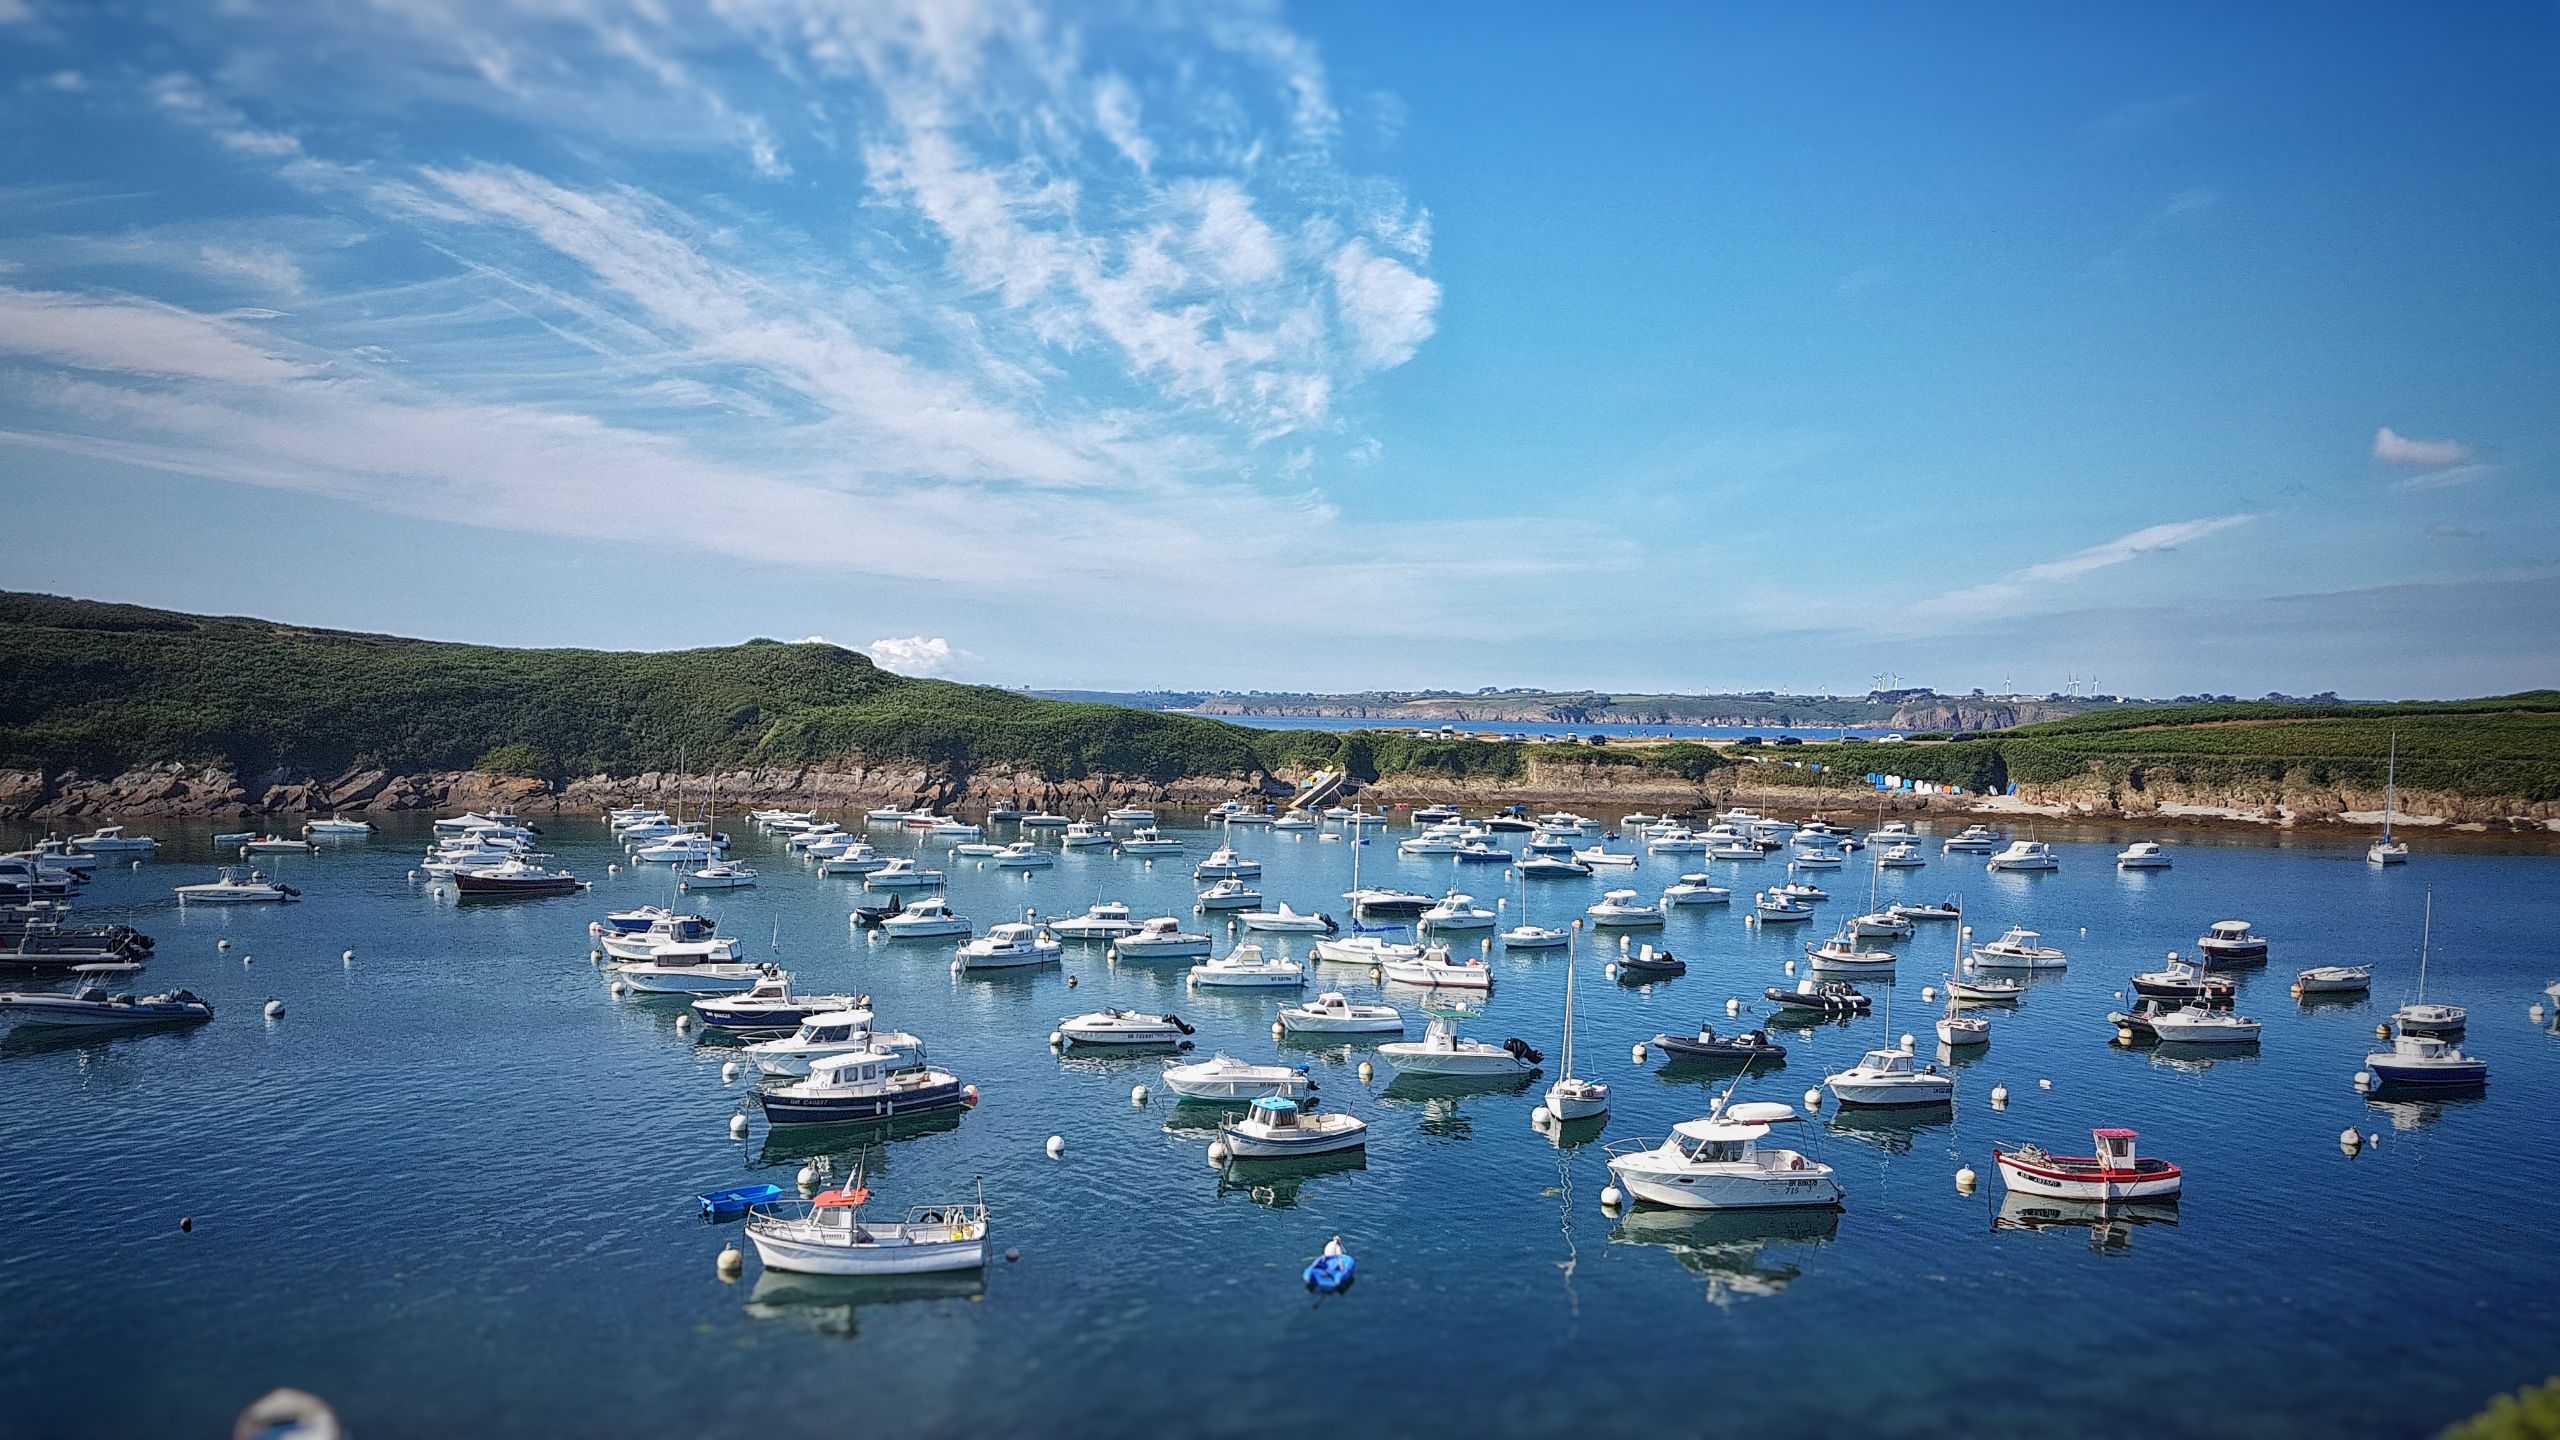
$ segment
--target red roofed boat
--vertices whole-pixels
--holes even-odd
[[[2098,1154],[2091,1157],[2054,1156],[2031,1144],[2008,1149],[1995,1148],[1995,1162],[2005,1185],[2013,1191],[2060,1199],[2096,1201],[2175,1198],[2180,1192],[2183,1172],[2169,1161],[2136,1156],[2137,1131],[2102,1127],[2092,1132]]]

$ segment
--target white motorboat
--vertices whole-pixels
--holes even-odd
[[[1050,921],[1050,930],[1064,940],[1112,940],[1136,933],[1139,928],[1128,905],[1116,901],[1093,904],[1083,915]]]
[[[681,994],[708,995],[742,993],[751,989],[763,978],[780,973],[771,967],[734,960],[736,941],[690,941],[662,946],[647,960],[621,962],[612,967],[612,973],[631,989],[648,994]]]
[[[1398,1041],[1379,1044],[1376,1052],[1403,1073],[1449,1076],[1475,1076],[1521,1074],[1537,1071],[1544,1057],[1516,1036],[1499,1046],[1459,1036],[1455,1023],[1470,1012],[1431,1008],[1425,1039],[1413,1042]]]
[[[1953,1101],[1954,1078],[1938,1071],[1934,1064],[1919,1065],[1912,1054],[1897,1047],[1867,1051],[1859,1064],[1827,1077],[1825,1083],[1840,1104],[1873,1107],[1910,1107],[1944,1105]]]
[[[1457,855],[1465,842],[1463,827],[1453,824],[1435,826],[1398,844],[1398,853],[1407,856]]]
[[[1838,1207],[1844,1195],[1830,1167],[1789,1148],[1760,1146],[1773,1124],[1798,1120],[1793,1108],[1776,1102],[1746,1102],[1727,1106],[1720,1115],[1679,1123],[1665,1140],[1621,1141],[1608,1147],[1608,1168],[1619,1186],[1638,1201],[1675,1208],[1703,1210]]]
[[[1070,849],[1109,846],[1112,842],[1112,838],[1107,831],[1089,821],[1078,820],[1067,825],[1060,838],[1061,847]]]
[[[1106,812],[1106,818],[1110,823],[1152,826],[1156,819],[1156,812],[1151,808],[1139,806],[1122,806]]]
[[[1703,854],[1709,847],[1710,842],[1696,832],[1684,827],[1676,826],[1651,836],[1644,845],[1648,852],[1659,854]]]
[[[2300,971],[2292,988],[2297,995],[2368,993],[2371,987],[2373,966],[2369,965],[2312,967]]]
[[[1560,1056],[1560,1076],[1546,1091],[1545,1106],[1552,1120],[1568,1123],[1602,1116],[1609,1110],[1610,1088],[1606,1083],[1575,1074],[1575,957],[1569,949],[1564,1005],[1563,1041]]]
[[[1365,1147],[1366,1123],[1342,1112],[1302,1112],[1294,1101],[1277,1095],[1255,1100],[1247,1116],[1222,1127],[1221,1134],[1230,1160],[1289,1158],[1338,1152]]]
[[[982,1193],[975,1202],[948,1202],[910,1207],[902,1220],[886,1221],[865,1215],[869,1192],[857,1176],[854,1186],[822,1192],[810,1201],[772,1201],[752,1206],[742,1227],[766,1270],[834,1277],[900,1276],[982,1270],[988,1251],[989,1215]]]
[[[1076,1045],[1132,1047],[1180,1045],[1195,1030],[1174,1014],[1150,1015],[1127,1009],[1114,1008],[1063,1018],[1057,1028],[1062,1039]]]
[[[1020,840],[1004,846],[991,862],[999,869],[1027,869],[1052,867],[1056,862],[1056,856],[1028,840]]]
[[[1188,973],[1188,984],[1194,988],[1252,989],[1304,987],[1306,976],[1305,966],[1289,959],[1268,957],[1258,944],[1246,943],[1237,946],[1227,955],[1192,967]]]
[[[1502,932],[1499,938],[1506,950],[1544,950],[1562,947],[1568,944],[1570,937],[1568,931],[1525,923]]]
[[[1217,881],[1198,895],[1196,903],[1202,911],[1243,911],[1259,909],[1264,903],[1263,895],[1240,879],[1230,877]]]
[[[271,833],[249,841],[239,847],[242,854],[276,854],[280,853],[301,854],[315,853],[317,847],[307,839],[291,838]]]
[[[946,896],[932,894],[881,920],[878,928],[890,940],[905,940],[970,936],[974,929],[971,921],[952,912]]]
[[[2137,1157],[2135,1130],[2099,1127],[2092,1132],[2097,1154],[2087,1157],[2057,1157],[2032,1144],[1995,1149],[1995,1165],[2006,1188],[2016,1193],[2081,1202],[2111,1202],[2135,1200],[2173,1200],[2179,1195],[2182,1184],[2181,1168],[2167,1161]]]
[[[1454,960],[1445,946],[1431,945],[1419,957],[1385,959],[1379,965],[1383,978],[1405,984],[1437,988],[1491,990],[1493,981],[1491,972],[1480,959]]]
[[[2432,889],[2427,892],[2422,927],[2421,957],[2415,999],[2396,1008],[2391,1022],[2401,1034],[2451,1037],[2463,1034],[2467,1026],[2467,1012],[2464,1007],[2425,1000],[2425,993],[2431,946]]]
[[[1594,822],[1574,812],[1556,811],[1537,816],[1535,822],[1540,829],[1561,836],[1581,834],[1594,828]]]
[[[807,823],[790,832],[785,842],[787,849],[809,852],[814,852],[825,846],[852,838],[835,822]]]
[[[66,842],[69,849],[92,854],[127,853],[146,853],[156,850],[159,843],[155,838],[127,834],[124,825],[102,825],[88,834],[74,837]]]
[[[747,866],[723,860],[712,860],[698,869],[688,872],[680,883],[682,889],[692,890],[749,888],[757,883],[757,872]]]
[[[1797,848],[1789,859],[1793,867],[1808,870],[1839,869],[1845,867],[1846,857],[1841,852],[1828,848]]]
[[[1898,820],[1878,824],[1865,834],[1864,843],[1870,847],[1886,847],[1907,843],[1916,843],[1920,838],[1908,822]]]
[[[2121,870],[2151,870],[2172,868],[2173,860],[2161,844],[2151,841],[2138,841],[2119,852],[2115,858],[2116,867]]]
[[[1591,866],[1577,859],[1549,854],[1529,854],[1513,863],[1514,872],[1524,878],[1572,878],[1588,876],[1594,872]]]
[[[911,812],[907,807],[896,805],[885,805],[868,809],[865,814],[866,823],[886,825],[903,825]]]
[[[1316,961],[1378,967],[1391,960],[1420,958],[1424,948],[1418,944],[1393,941],[1374,935],[1354,935],[1346,937],[1331,937],[1315,942],[1313,949]]]
[[[1438,902],[1421,914],[1420,923],[1425,931],[1440,932],[1491,930],[1498,922],[1497,912],[1476,904],[1473,896],[1451,890]]]
[[[1456,807],[1446,804],[1430,804],[1414,809],[1410,814],[1410,822],[1417,827],[1426,827],[1461,822],[1463,813]]]
[[[817,871],[821,876],[850,875],[865,876],[875,874],[889,866],[892,860],[880,855],[872,845],[856,841],[835,854],[823,857],[817,865]]]
[[[1997,940],[1975,947],[1969,958],[1969,964],[1976,969],[2031,971],[2059,971],[2067,968],[2067,957],[2062,950],[2042,945],[2039,932],[2020,927],[2012,927]]]
[[[836,1124],[890,1119],[966,1108],[975,1102],[973,1094],[952,1074],[925,1066],[911,1066],[886,1053],[875,1051],[813,1060],[808,1077],[751,1094],[773,1125]]]
[[[300,892],[294,888],[269,879],[260,871],[243,867],[221,867],[218,880],[175,887],[175,894],[182,903],[283,903],[298,900]]]
[[[891,1056],[907,1067],[924,1064],[924,1046],[916,1036],[903,1032],[877,1032],[872,1012],[865,1008],[808,1015],[790,1036],[744,1045],[743,1052],[765,1075],[808,1076],[814,1062],[832,1057],[877,1051]]]
[[[1311,831],[1320,828],[1317,820],[1301,811],[1291,811],[1271,819],[1271,828],[1276,832],[1292,832]]]
[[[1884,869],[1912,869],[1924,867],[1928,861],[1917,844],[1909,842],[1902,842],[1886,846],[1878,856],[1877,865]]]
[[[824,860],[845,854],[858,847],[868,849],[868,845],[851,832],[838,830],[821,836],[801,850],[804,857],[815,860]]]
[[[1143,856],[1178,853],[1184,849],[1184,842],[1180,839],[1163,836],[1154,826],[1148,825],[1136,829],[1125,839],[1119,842],[1118,848],[1124,855]]]
[[[1334,933],[1339,927],[1330,917],[1320,914],[1304,914],[1295,911],[1285,900],[1274,910],[1257,910],[1244,912],[1238,917],[1248,930],[1286,933]]]
[[[992,859],[1005,853],[1007,846],[987,841],[963,841],[950,847],[949,853],[953,858]]]
[[[1220,1053],[1205,1061],[1167,1064],[1162,1075],[1167,1089],[1186,1099],[1226,1102],[1254,1100],[1270,1095],[1294,1099],[1310,1094],[1318,1088],[1306,1065],[1258,1065]]]
[[[788,1032],[815,1015],[868,1010],[867,998],[844,995],[809,995],[796,992],[788,975],[776,969],[759,978],[747,991],[697,1000],[690,1007],[708,1027],[733,1034]]]
[[[1916,925],[1912,920],[1888,910],[1873,912],[1855,917],[1847,923],[1853,935],[1870,938],[1906,939],[1916,934]]]
[[[1985,825],[1974,824],[1942,843],[1942,853],[1991,853],[1999,847],[2002,838],[1999,832]]]
[[[2024,981],[1995,978],[1970,978],[1957,976],[1947,979],[1946,988],[1950,997],[1976,1003],[2012,1003],[2024,998],[2028,987]]]
[[[368,821],[337,816],[309,820],[304,827],[306,835],[314,837],[342,838],[368,836],[374,832],[374,826]]]
[[[2454,1042],[2442,1036],[2403,1032],[2394,1037],[2389,1051],[2368,1053],[2365,1066],[2375,1083],[2386,1086],[2474,1086],[2484,1084],[2488,1077],[2488,1063],[2463,1051]]]
[[[1259,876],[1263,870],[1260,861],[1242,856],[1230,846],[1221,845],[1196,865],[1194,871],[1194,879],[1245,878]]]
[[[638,847],[630,851],[632,859],[639,862],[683,865],[690,864],[698,865],[723,856],[728,848],[726,841],[710,835],[690,834],[667,837],[652,844]]]
[[[1573,857],[1584,864],[1596,868],[1636,868],[1640,862],[1640,856],[1628,853],[1611,852],[1603,846],[1595,846],[1573,851]]]
[[[1356,914],[1374,916],[1418,916],[1435,903],[1433,897],[1420,893],[1376,887],[1356,887],[1342,896],[1350,903]]]
[[[999,970],[1032,967],[1056,962],[1062,957],[1063,945],[1057,937],[1029,923],[1008,922],[991,926],[987,934],[967,942],[958,948],[956,963],[963,971]]]
[[[1886,907],[1886,913],[1896,918],[1917,921],[1959,920],[1962,915],[1962,906],[1952,898],[1943,902],[1897,903]]]
[[[1743,839],[1712,842],[1705,853],[1710,860],[1740,863],[1758,862],[1766,859],[1766,854],[1756,845]]]
[[[2230,966],[2262,964],[2268,959],[2269,945],[2265,937],[2256,934],[2246,920],[2226,920],[2213,923],[2206,934],[2198,938],[2197,945],[2200,961],[2209,966]]]
[[[1586,909],[1585,914],[1595,927],[1624,929],[1661,928],[1667,921],[1661,904],[1648,904],[1641,901],[1637,892],[1631,889],[1618,889],[1606,892],[1602,900]]]
[[[947,841],[979,839],[983,834],[983,827],[977,824],[952,818],[944,818],[938,820],[926,829],[929,839]]]
[[[1813,974],[1852,974],[1873,973],[1892,974],[1899,958],[1889,950],[1858,948],[1855,930],[1845,926],[1829,940],[1818,946],[1807,946],[1808,968]]]
[[[1211,937],[1203,933],[1182,931],[1180,920],[1173,917],[1158,917],[1142,922],[1134,933],[1123,935],[1115,943],[1115,953],[1122,959],[1167,959],[1205,957],[1211,953]]]
[[[1024,829],[1065,829],[1073,827],[1069,818],[1042,810],[1023,814],[1018,823]]]
[[[1711,876],[1701,873],[1690,873],[1681,875],[1678,882],[1666,888],[1661,899],[1669,905],[1681,906],[1730,904],[1732,898],[1730,888],[1712,883]]]
[[[201,1024],[214,1017],[211,1004],[185,989],[139,997],[124,993],[112,993],[98,985],[85,985],[75,993],[46,992],[0,993],[0,1020],[29,1026],[63,1028],[121,1028]]]
[[[2191,1044],[2254,1044],[2260,1037],[2261,1023],[2222,1009],[2209,1008],[2200,1004],[2190,1004],[2178,1009],[2159,1012],[2148,1017],[2152,1030],[2160,1041]]]
[[[1811,906],[1777,889],[1762,891],[1754,900],[1753,915],[1761,923],[1798,923],[1810,921],[1815,913]]]
[[[1280,1009],[1277,1020],[1288,1034],[1344,1034],[1403,1033],[1407,1025],[1401,1012],[1385,1003],[1354,1003],[1340,992],[1325,992],[1310,1001]]]
[[[1578,832],[1555,832],[1540,830],[1532,833],[1530,839],[1523,843],[1523,853],[1529,855],[1570,857],[1575,847],[1573,841],[1580,837]]]
[[[1994,855],[1986,864],[1986,870],[1996,872],[2045,872],[2059,870],[2058,859],[2048,843],[2031,840],[2012,841],[2007,848]]]
[[[668,914],[655,919],[638,931],[608,932],[599,937],[604,954],[616,961],[642,962],[652,960],[678,946],[698,946],[697,957],[728,961],[740,958],[740,942],[732,937],[716,937],[713,922],[698,916]]]
[[[2386,783],[2386,798],[2380,835],[2368,847],[2366,858],[2369,864],[2383,866],[2407,863],[2410,852],[2407,843],[2395,838],[2392,831],[2393,812],[2396,804],[2396,730],[2391,738]]]
[[[920,869],[912,859],[905,857],[892,857],[879,867],[864,876],[864,887],[871,890],[939,889],[945,882],[944,872],[938,869]]]

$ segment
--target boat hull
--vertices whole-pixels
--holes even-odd
[[[1365,1127],[1333,1132],[1306,1129],[1286,1138],[1252,1134],[1232,1125],[1221,1130],[1231,1160],[1283,1159],[1333,1153],[1365,1148]]]
[[[2041,1162],[2029,1161],[2012,1152],[1995,1151],[1995,1162],[2005,1186],[2014,1191],[2048,1198],[2094,1202],[2173,1199],[2179,1195],[2183,1179],[2178,1167],[2163,1162],[2143,1162],[2130,1170],[2101,1168],[2093,1159],[2082,1157],[2049,1157]]]
[[[962,1109],[969,1103],[962,1086],[955,1080],[941,1084],[873,1094],[846,1096],[796,1096],[783,1091],[760,1091],[753,1097],[775,1126],[855,1123]]]
[[[1843,1191],[1829,1175],[1770,1172],[1754,1175],[1669,1176],[1614,1165],[1610,1168],[1619,1185],[1636,1199],[1653,1205],[1688,1210],[1758,1210],[1839,1207]]]
[[[750,1228],[747,1233],[766,1269],[826,1276],[890,1276],[977,1270],[985,1266],[988,1245],[983,1235],[965,1240],[858,1245],[800,1239],[786,1231]]]

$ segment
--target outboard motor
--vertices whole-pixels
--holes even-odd
[[[1172,1024],[1182,1035],[1189,1036],[1196,1033],[1194,1027],[1185,1022],[1177,1015],[1169,1012],[1162,1017],[1166,1022]]]
[[[1543,1064],[1543,1054],[1518,1037],[1513,1037],[1506,1040],[1503,1049],[1525,1063],[1534,1065]]]

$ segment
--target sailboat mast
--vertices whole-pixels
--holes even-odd
[[[2391,825],[2396,798],[2396,730],[2391,736],[2387,767],[2386,790],[2386,803],[2382,835],[2383,840],[2387,845],[2391,836]]]
[[[1573,923],[1568,940],[1568,970],[1565,1000],[1564,1033],[1562,1051],[1563,1076],[1569,1080],[1574,1074],[1574,1024],[1576,953],[1581,921],[1578,917]]]
[[[2417,995],[2417,1000],[2422,1003],[2424,998],[2428,959],[2431,941],[2432,887],[2426,891],[2422,923],[2421,963]]]

